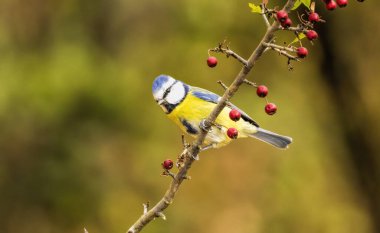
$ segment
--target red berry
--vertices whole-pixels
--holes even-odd
[[[286,18],[281,24],[282,27],[287,28],[291,26],[292,24],[292,20],[290,18]]]
[[[236,139],[238,136],[238,130],[235,128],[229,128],[227,131],[227,133],[228,137],[232,139]]]
[[[173,166],[173,161],[169,159],[167,159],[162,163],[162,167],[167,170],[170,170]]]
[[[212,68],[213,67],[215,67],[217,65],[218,61],[216,57],[212,56],[211,56],[209,57],[208,57],[207,61],[207,65]]]
[[[320,19],[318,13],[314,12],[313,12],[309,14],[309,18],[308,18],[310,22],[315,23],[320,21]]]
[[[267,87],[263,85],[259,85],[257,88],[257,91],[256,92],[258,96],[264,98],[262,97],[266,97],[268,93],[268,89]]]
[[[348,3],[348,0],[336,0],[336,4],[337,3],[339,7],[346,7]]]
[[[336,9],[337,5],[335,1],[333,0],[328,0],[326,3],[326,8],[331,11],[335,9]]]
[[[273,103],[270,103],[266,104],[265,108],[265,112],[269,115],[271,115],[275,114],[277,110],[277,106]]]
[[[317,32],[313,30],[309,30],[308,32],[307,30],[306,36],[310,41],[311,39],[311,41],[316,39],[318,38],[318,34]]]
[[[236,109],[232,109],[229,114],[230,119],[234,121],[238,121],[241,117],[241,113],[237,110]]]
[[[297,53],[298,57],[303,58],[305,58],[308,54],[308,50],[304,47],[300,47],[297,49]]]
[[[284,22],[288,17],[288,13],[286,11],[282,10],[281,10],[277,12],[276,15],[279,22]]]

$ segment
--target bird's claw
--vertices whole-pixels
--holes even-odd
[[[205,119],[204,119],[200,122],[199,127],[203,130],[209,132],[213,131],[212,130],[211,126],[214,126],[220,130],[224,127],[223,126],[214,122],[209,122]]]
[[[201,129],[207,132],[211,132],[212,128],[211,130],[210,123],[205,119],[204,119],[200,122],[199,126]]]

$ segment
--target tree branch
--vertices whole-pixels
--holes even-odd
[[[289,47],[281,46],[271,43],[264,43],[264,46],[278,52],[281,55],[285,56],[290,60],[300,61],[299,60],[297,56],[294,56],[290,54],[286,52],[296,52],[296,49],[293,47]]]
[[[127,233],[135,233],[139,232],[149,223],[157,217],[161,217],[163,211],[172,203],[177,192],[183,180],[187,178],[187,173],[200,152],[200,147],[203,143],[212,124],[227,104],[229,100],[237,91],[246,78],[248,74],[254,66],[256,62],[263,54],[266,48],[265,43],[269,43],[273,39],[275,31],[279,30],[279,24],[276,20],[267,30],[261,41],[242,68],[231,85],[227,89],[217,105],[215,107],[206,120],[205,130],[200,133],[200,134],[190,147],[185,147],[182,153],[186,155],[182,165],[170,184],[170,185],[163,197],[154,207],[143,214],[129,229]],[[284,7],[285,11],[289,12],[296,0],[288,0]]]

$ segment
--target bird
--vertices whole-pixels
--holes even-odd
[[[191,86],[168,75],[161,74],[154,79],[152,89],[153,96],[155,100],[165,113],[168,118],[178,125],[181,130],[193,137],[197,137],[205,128],[205,121],[222,97],[210,91],[197,87]],[[251,137],[260,140],[280,149],[286,149],[292,141],[291,137],[281,135],[262,128],[247,114],[232,104],[228,104],[218,116],[206,135],[202,149],[219,148],[230,143],[232,140],[227,134],[228,128],[235,128],[238,132],[237,138],[242,138]],[[229,112],[233,109],[238,110],[241,114],[241,119],[235,122],[229,118]]]

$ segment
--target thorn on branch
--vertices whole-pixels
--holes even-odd
[[[149,205],[150,204],[148,200],[146,203],[143,203],[143,212],[144,216],[148,211]]]
[[[216,82],[222,86],[224,90],[227,90],[229,88],[220,80],[219,80]]]
[[[245,78],[243,82],[247,84],[248,85],[252,86],[256,88],[258,87],[257,84],[246,79]]]
[[[164,220],[166,220],[166,216],[161,212],[157,212],[156,215],[156,217],[159,217],[163,219]]]

